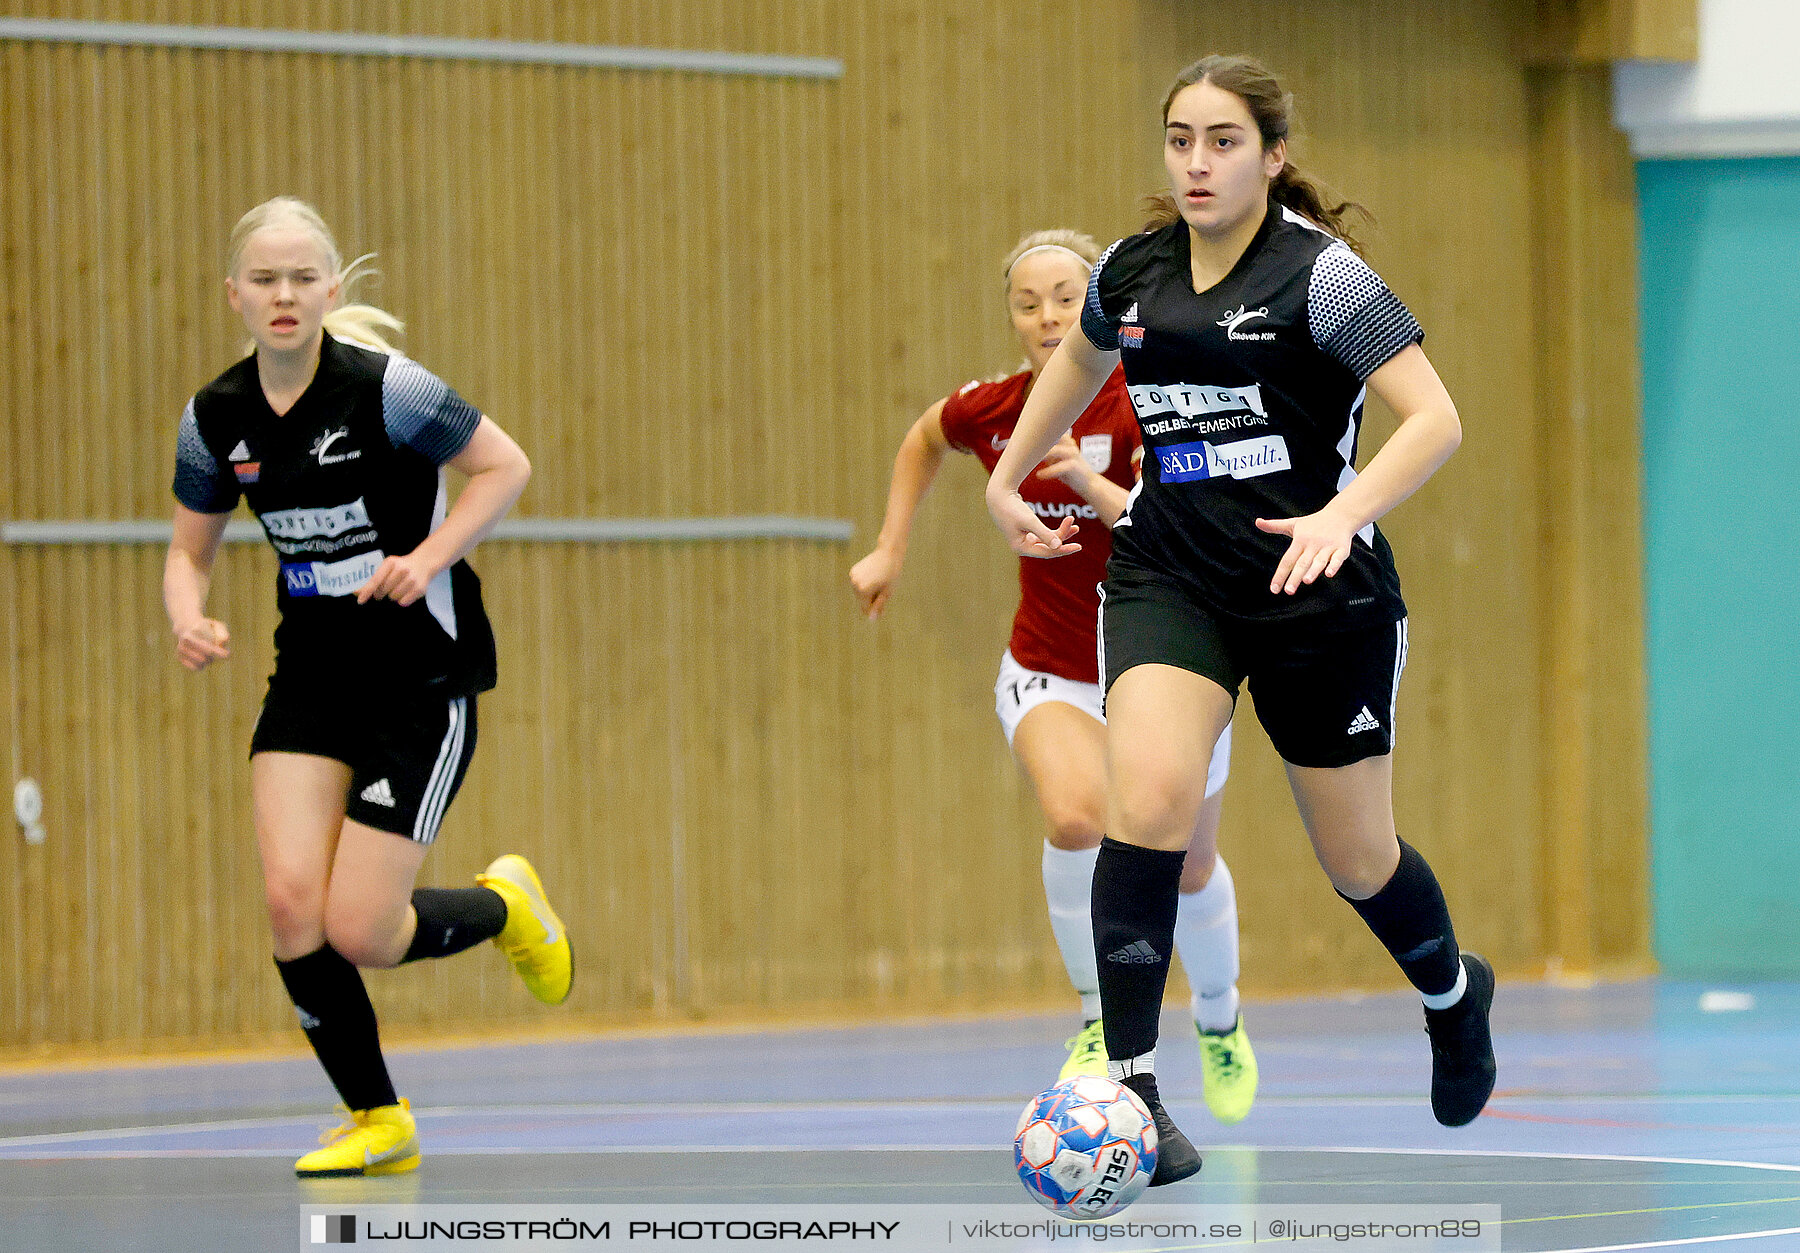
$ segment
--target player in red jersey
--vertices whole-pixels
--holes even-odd
[[[1096,954],[1091,919],[1091,883],[1105,815],[1105,729],[1097,659],[1098,588],[1111,550],[1111,529],[1137,485],[1142,454],[1140,431],[1121,374],[1114,376],[1020,491],[1034,511],[1080,551],[1060,561],[1020,560],[1021,597],[995,689],[997,714],[1020,766],[1032,784],[1050,830],[1043,851],[1043,876],[1053,932],[1083,1009],[1084,1028],[1074,1039],[1062,1075],[1106,1073],[1099,996],[1098,961],[1129,961],[1134,954]],[[1060,229],[1027,235],[1006,259],[1006,298],[1013,325],[1027,354],[1026,369],[995,382],[974,381],[930,407],[906,434],[897,457],[878,544],[849,573],[863,612],[879,617],[901,571],[914,516],[950,449],[973,454],[990,473],[1004,450],[1037,374],[1079,315],[1098,246],[1086,235]],[[1225,728],[1209,765],[1206,795],[1181,877],[1176,946],[1191,985],[1209,1109],[1224,1123],[1243,1119],[1254,1099],[1258,1070],[1237,1008],[1238,940],[1235,894],[1230,872],[1215,852],[1222,791],[1229,768],[1230,727]]]

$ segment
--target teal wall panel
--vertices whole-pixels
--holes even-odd
[[[1648,161],[1639,166],[1652,849],[1657,957],[1668,973],[1689,978],[1800,977],[1800,159]]]

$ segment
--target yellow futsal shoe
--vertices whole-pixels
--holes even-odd
[[[1057,1077],[1059,1082],[1081,1075],[1091,1075],[1105,1078],[1108,1073],[1102,1022],[1096,1019],[1084,1027],[1082,1031],[1064,1043],[1072,1051]]]
[[[562,921],[547,901],[540,880],[526,859],[514,853],[498,857],[475,881],[497,892],[507,904],[507,921],[494,942],[506,953],[530,992],[543,1003],[557,1006],[568,998],[572,985],[572,948]]]
[[[1257,1092],[1259,1075],[1257,1064],[1240,1015],[1231,1031],[1219,1033],[1209,1032],[1196,1026],[1202,1062],[1205,1102],[1220,1123],[1231,1124],[1241,1121],[1251,1109]]]
[[[306,1178],[394,1175],[416,1170],[421,1160],[415,1120],[404,1097],[397,1104],[356,1111],[338,1107],[346,1122],[320,1136],[321,1148],[303,1156],[295,1164],[296,1175]]]

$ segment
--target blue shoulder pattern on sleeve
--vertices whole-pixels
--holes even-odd
[[[1093,346],[1104,351],[1118,351],[1119,345],[1116,327],[1111,324],[1103,311],[1100,294],[1101,275],[1108,261],[1125,240],[1121,239],[1110,245],[1095,264],[1090,276],[1087,295],[1081,318],[1082,331]]]
[[[217,460],[200,433],[194,403],[191,398],[182,414],[178,430],[176,463],[172,492],[182,505],[196,512],[207,513],[227,513],[236,506],[240,493],[235,476],[221,473]]]
[[[482,414],[435,375],[413,360],[397,355],[391,358],[382,380],[383,416],[389,439],[395,447],[409,447],[440,466],[453,459],[468,445]]]

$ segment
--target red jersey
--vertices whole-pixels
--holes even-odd
[[[1111,532],[1090,504],[1061,480],[1039,478],[1035,467],[1020,486],[1020,495],[1052,530],[1071,514],[1078,522],[1079,553],[1055,559],[1020,558],[1021,601],[1015,615],[1009,648],[1021,666],[1079,682],[1098,682],[1096,633],[1099,604],[1098,590],[1112,546]],[[946,440],[956,449],[976,455],[991,475],[1022,411],[1032,376],[1028,370],[994,383],[972,382],[944,401],[941,423]],[[1090,466],[1127,491],[1136,485],[1141,435],[1121,370],[1115,370],[1071,430]]]

